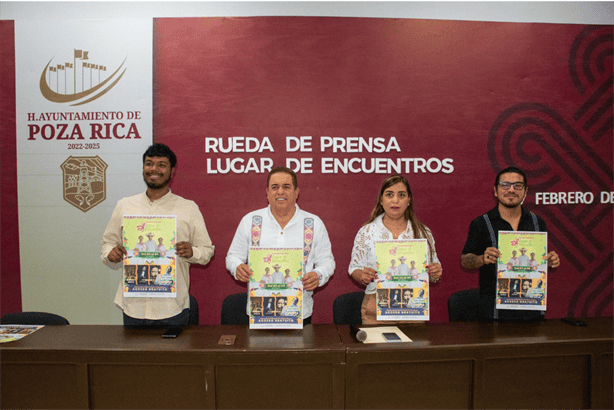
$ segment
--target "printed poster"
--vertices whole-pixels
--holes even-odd
[[[170,215],[153,216],[124,216],[123,220],[124,226],[124,233],[123,244],[127,252],[124,258],[123,263],[124,297],[153,297],[176,298],[176,216]]]
[[[516,309],[545,311],[547,296],[547,232],[500,231],[498,239],[501,256],[498,262],[498,275],[496,305],[497,309]]]
[[[413,320],[422,321],[429,320],[429,284],[427,268],[427,239],[415,239],[417,240],[393,241],[376,241],[376,267],[377,273],[376,286],[377,320],[387,321],[409,321]]]
[[[303,329],[302,311],[303,293],[302,274],[302,262],[303,250],[299,248],[272,248],[250,247],[249,263],[253,274],[249,286],[249,299],[250,329]]]
[[[13,341],[18,340],[28,335],[29,335],[43,327],[43,325],[0,325],[0,343],[4,343]]]

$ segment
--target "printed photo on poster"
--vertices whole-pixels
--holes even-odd
[[[124,297],[155,297],[176,298],[176,258],[175,254],[176,234],[176,216],[161,215],[163,216],[124,216],[123,220],[124,226],[124,234],[123,243],[127,253],[124,257],[123,263],[124,283]]]
[[[249,286],[249,304],[250,328],[259,329],[273,328],[278,329],[294,329],[303,327],[302,312],[302,299],[303,293],[302,274],[302,262],[303,252],[301,248],[269,248],[251,247],[249,258],[250,267],[253,273]]]
[[[43,325],[0,325],[0,343],[4,343],[18,340],[31,334],[40,329],[44,327]]]
[[[376,264],[374,268],[377,272],[376,285],[377,320],[386,321],[408,321],[412,320],[423,321],[429,320],[429,284],[427,268],[427,242],[424,238],[415,240],[393,241],[376,241]]]
[[[507,309],[536,310],[545,311],[547,296],[546,292],[547,284],[547,232],[500,231],[498,239],[501,256],[498,262],[498,270],[496,304],[497,309]]]

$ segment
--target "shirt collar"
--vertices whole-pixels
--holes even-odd
[[[155,201],[151,201],[147,195],[145,191],[143,194],[146,200],[151,204],[163,204],[167,203],[171,199],[173,195],[170,189],[169,190],[165,195]]]
[[[498,203],[492,210],[488,212],[488,215],[490,219],[499,219],[503,220],[499,212]],[[525,218],[530,216],[530,212],[525,208],[521,205],[521,220],[525,219]]]
[[[287,227],[291,225],[296,222],[297,219],[300,211],[300,209],[297,203],[295,203],[295,211],[292,218],[291,219],[286,226]],[[267,211],[269,215],[272,220],[276,221],[276,220],[271,210],[271,205],[269,204],[267,208]]]

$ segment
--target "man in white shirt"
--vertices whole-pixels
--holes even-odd
[[[280,270],[281,266],[282,265],[276,264],[274,266],[273,264],[274,271],[272,274],[272,283],[284,283],[283,274]]]
[[[153,239],[154,236],[153,233],[147,233],[148,241],[145,242],[145,247],[147,252],[156,252],[157,250],[157,245],[155,241]]]
[[[163,144],[152,144],[143,155],[143,177],[148,189],[145,193],[120,199],[115,208],[102,238],[101,257],[104,263],[113,269],[122,268],[123,257],[127,252],[123,245],[123,216],[128,215],[177,215],[176,272],[177,298],[124,297],[122,281],[120,283],[114,302],[124,311],[124,326],[166,326],[187,324],[189,316],[189,265],[192,263],[207,264],[213,255],[214,249],[208,234],[203,217],[196,203],[171,193],[168,184],[173,174],[177,160],[175,155],[170,148]]]
[[[267,178],[266,192],[269,206],[249,213],[240,222],[226,257],[226,267],[237,280],[248,282],[253,273],[248,266],[249,250],[250,246],[289,248],[301,248],[308,254],[302,278],[304,291],[303,306],[303,324],[310,324],[313,310],[313,291],[327,282],[334,272],[335,264],[327,231],[321,219],[315,215],[301,210],[296,203],[299,193],[296,175],[292,170],[284,167],[278,167],[271,170]],[[313,234],[305,235],[307,225],[313,230]],[[258,243],[254,243],[254,237],[258,237]],[[257,231],[260,235],[251,235]]]
[[[410,270],[409,265],[405,264],[406,258],[405,256],[400,256],[402,257],[399,257],[400,264],[397,268],[398,275],[401,276],[406,276],[410,275]]]
[[[521,266],[529,266],[529,256],[527,255],[526,254],[527,249],[523,248],[520,249],[521,254],[518,258],[518,265]]]

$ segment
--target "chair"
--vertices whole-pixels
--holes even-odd
[[[466,321],[477,321],[480,301],[480,296],[479,289],[468,289],[453,293],[448,300],[448,305],[449,321],[451,322]]]
[[[222,307],[221,318],[221,325],[232,324],[249,325],[249,318],[246,312],[247,302],[247,293],[230,294],[224,299]]]
[[[15,313],[10,313],[5,315],[0,318],[0,324],[5,325],[70,325],[69,321],[63,317],[52,313],[40,312],[17,312]]]
[[[199,323],[199,309],[198,304],[196,298],[192,295],[190,293],[189,298],[190,296],[190,301],[189,316],[188,325],[198,325]]]
[[[359,292],[354,292],[340,295],[333,301],[333,318],[334,324],[345,325],[362,325],[361,311],[361,307],[364,296],[364,291]]]

